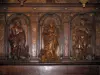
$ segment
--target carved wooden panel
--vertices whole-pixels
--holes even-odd
[[[39,7],[34,8],[26,7],[21,7],[23,8],[18,7],[12,8],[14,7],[9,7],[9,12],[11,13],[6,13],[8,14],[5,16],[7,20],[7,26],[6,30],[8,31],[4,32],[7,34],[5,38],[6,44],[5,46],[7,46],[6,49],[4,49],[7,53],[8,51],[8,57],[11,58],[11,46],[9,41],[8,41],[11,31],[10,29],[13,27],[13,23],[12,23],[17,17],[20,21],[21,19],[22,28],[24,31],[25,32],[26,44],[27,45],[29,46],[29,52],[28,52],[30,56],[39,60],[42,53],[41,51],[45,49],[47,43],[49,43],[48,40],[51,38],[43,34],[49,31],[50,27],[50,21],[53,25],[54,29],[55,34],[54,32],[55,37],[57,35],[56,45],[57,49],[55,47],[55,52],[53,53],[57,53],[55,55],[56,58],[58,56],[62,61],[63,57],[67,57],[72,56],[72,59],[79,60],[89,59],[90,60],[92,59],[93,51],[95,51],[93,47],[96,46],[92,43],[95,43],[91,40],[94,40],[93,35],[96,35],[94,34],[93,25],[93,15],[90,13],[75,14],[79,11],[72,12],[75,11],[73,9],[65,8],[62,9],[57,7],[52,7],[46,7],[44,10],[44,7],[38,8]],[[15,14],[11,12],[20,12],[24,11],[23,16],[22,13],[17,13]],[[57,12],[56,11],[55,13],[56,9],[57,8],[57,10],[59,9],[59,12]],[[43,10],[43,12],[39,12],[42,10]],[[57,41],[58,43],[60,45],[57,45]],[[34,59],[31,60],[34,62]],[[82,10],[76,9],[80,11]],[[29,21],[30,19],[30,23],[29,25]],[[52,10],[52,11],[49,10],[53,9]],[[60,11],[60,10],[64,10],[62,11]],[[86,11],[88,10],[87,8]],[[73,10],[73,11],[69,11],[72,10]],[[53,21],[54,23],[51,22]],[[71,26],[71,31],[70,29]],[[98,26],[97,28],[99,28]],[[46,39],[44,39],[45,37]],[[45,41],[43,40],[47,40]],[[44,43],[45,42],[45,46]],[[74,46],[75,44],[75,48]],[[28,11],[30,12],[27,12]],[[47,13],[48,12],[50,13]]]
[[[93,28],[92,30],[93,26],[93,18],[91,14],[78,14],[80,15],[76,15],[72,21],[71,25],[73,25],[71,27],[72,31],[71,29],[72,39],[72,53],[71,51],[72,55],[72,59],[75,60],[92,60],[93,48],[92,41],[93,35],[92,37],[93,33],[92,32]]]
[[[26,53],[28,53],[30,56],[29,59],[32,59],[28,61],[31,61],[32,60],[33,62],[35,62],[35,60],[34,59],[36,59],[36,61],[38,61],[40,57],[39,56],[41,54],[41,50],[45,48],[43,48],[44,47],[43,44],[45,43],[43,42],[43,35],[42,34],[43,34],[43,32],[45,32],[45,28],[47,28],[49,30],[50,27],[49,27],[49,22],[50,22],[54,24],[55,29],[54,29],[56,33],[54,35],[57,35],[57,41],[59,45],[57,46],[57,51],[55,49],[56,53],[59,58],[59,59],[62,59],[62,57],[65,57],[65,56],[68,57],[69,54],[69,31],[70,31],[70,25],[69,25],[69,21],[70,21],[70,13],[24,13],[22,14],[22,13],[7,13],[5,21],[7,20],[7,23],[5,28],[5,34],[6,36],[5,36],[5,45],[1,46],[4,47],[5,46],[4,52],[5,51],[6,54],[5,56],[7,56],[7,57],[12,59],[13,58],[13,59],[18,59],[19,60],[20,58],[19,58],[21,56],[21,59],[24,59],[25,58],[23,54],[24,54],[24,51],[26,50]],[[19,47],[19,45],[17,47],[16,44],[14,44],[14,42],[17,42],[18,44],[20,44],[20,47],[21,47],[21,45],[23,45],[22,43],[18,43],[17,41],[18,41],[18,38],[19,38],[18,36],[20,35],[18,35],[22,31],[24,32],[24,37],[23,36],[20,36],[20,38],[24,38],[22,39],[24,41],[24,44],[29,49],[29,51],[26,50],[24,47],[24,51],[21,51],[21,49],[20,48],[16,48]],[[18,26],[16,26],[17,23],[19,24],[19,27]],[[16,38],[14,34],[16,34]],[[20,51],[17,50],[19,49]],[[13,47],[15,47],[14,49]],[[15,50],[15,52],[13,50]],[[21,39],[20,42],[21,42]],[[61,19],[62,18],[62,20]],[[22,29],[20,30],[20,29]],[[38,33],[38,32],[40,32]],[[51,38],[49,37],[49,38]],[[16,40],[17,39],[17,41]],[[47,40],[49,40],[47,39]],[[56,44],[58,44],[56,43]],[[46,26],[47,25],[47,26]],[[41,30],[42,29],[42,30]],[[23,35],[23,34],[22,35]],[[46,37],[45,37],[46,38]],[[14,39],[14,40],[13,40]],[[24,39],[24,40],[23,39]],[[12,40],[13,40],[13,41]],[[2,43],[2,42],[1,42]],[[14,46],[13,46],[14,45]],[[12,47],[13,46],[13,47]]]

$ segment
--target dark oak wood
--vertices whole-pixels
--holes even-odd
[[[70,66],[63,65],[65,66],[60,65],[58,66],[52,65],[54,66],[45,66],[47,65],[43,66],[38,66],[40,65],[36,66],[13,66],[7,65],[9,66],[1,66],[0,71],[0,75],[99,75],[99,71],[98,66],[88,66],[90,65],[85,66],[79,65],[81,66],[71,66],[69,65]]]
[[[82,4],[80,3],[26,3],[21,7],[82,7]],[[2,3],[4,4],[0,4],[0,6],[11,7],[17,7],[21,5],[18,3],[8,3],[10,4],[6,3]],[[85,5],[87,6],[85,7],[100,7],[100,3],[89,3]]]
[[[0,66],[5,65],[39,65],[43,66],[48,65],[64,65],[62,66],[71,65],[100,65],[100,61],[69,61],[56,63],[42,63],[38,61],[39,62],[35,62],[32,60],[24,61],[18,60],[20,61],[16,60],[17,61],[11,60],[1,60],[0,62]]]
[[[100,61],[94,61],[96,60],[92,61],[67,61],[59,63],[41,63],[37,62],[35,63],[30,60],[26,61],[21,61],[5,60],[0,60],[0,75],[100,75],[100,66],[97,65],[100,65]],[[90,3],[86,4],[86,8],[83,8],[81,3],[61,3],[63,4],[56,3],[58,4],[50,3],[46,3],[48,4],[42,3],[38,3],[40,4],[36,3],[35,4],[29,3],[23,5],[25,6],[20,6],[20,4],[18,3],[12,3],[6,4],[8,3],[2,3],[4,4],[0,4],[0,9],[1,7],[0,11],[1,13],[5,12],[6,13],[26,13],[28,12],[33,14],[37,14],[41,12],[45,13],[50,12],[58,12],[62,13],[66,12],[73,13],[85,13],[95,11],[95,12],[99,11],[100,5],[100,3]],[[37,24],[38,20],[37,22],[37,17],[33,19],[33,18],[32,16],[33,22],[34,20],[33,24]]]

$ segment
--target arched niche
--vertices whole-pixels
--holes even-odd
[[[74,60],[92,60],[93,59],[94,51],[94,46],[93,41],[94,43],[94,39],[95,35],[94,37],[93,21],[93,14],[91,13],[81,13],[83,14],[78,14],[74,15],[73,19],[72,17],[71,26],[71,53],[70,51],[71,59]]]
[[[7,28],[5,29],[7,29],[6,33],[7,35],[6,40],[7,38],[6,42],[7,40],[7,46],[8,58],[17,59],[24,59],[29,58],[29,57],[31,54],[31,40],[30,35],[31,37],[30,32],[30,21],[28,17],[24,14],[20,13],[13,13],[15,14],[10,14],[10,16],[8,16],[7,23]]]
[[[62,22],[60,16],[54,13],[49,13],[45,14],[40,18],[39,23],[39,36],[38,40],[39,38],[38,44],[39,42],[38,50],[41,50],[37,53],[39,54],[41,59],[42,59],[43,53],[45,56],[44,55],[44,60],[46,56],[47,57],[45,62],[55,62],[56,60],[57,59],[53,60],[50,58],[49,60],[49,56],[47,56],[45,54],[46,54],[46,50],[50,50],[49,49],[54,47],[52,46],[56,46],[54,48],[54,52],[51,52],[51,58],[53,56],[52,53],[55,53],[55,57],[59,58],[60,59],[62,55],[63,57],[64,44],[63,46],[64,42],[64,38],[63,35],[64,37],[63,28]],[[50,45],[52,41],[53,44],[50,46]],[[53,40],[54,38],[54,42]]]

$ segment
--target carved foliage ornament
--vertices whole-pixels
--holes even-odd
[[[85,6],[88,1],[89,0],[80,0],[80,1],[82,4],[84,8]]]
[[[26,0],[17,0],[19,1],[21,6],[23,6],[24,2],[26,2]]]

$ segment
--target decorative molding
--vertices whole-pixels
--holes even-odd
[[[24,3],[24,7],[81,7],[81,4],[79,3],[46,3],[48,4],[44,3]],[[13,7],[19,7],[21,5],[18,3],[2,3],[4,4],[0,4],[0,6],[1,6],[4,7],[2,6]],[[100,7],[100,3],[89,3],[88,2],[87,7]]]

